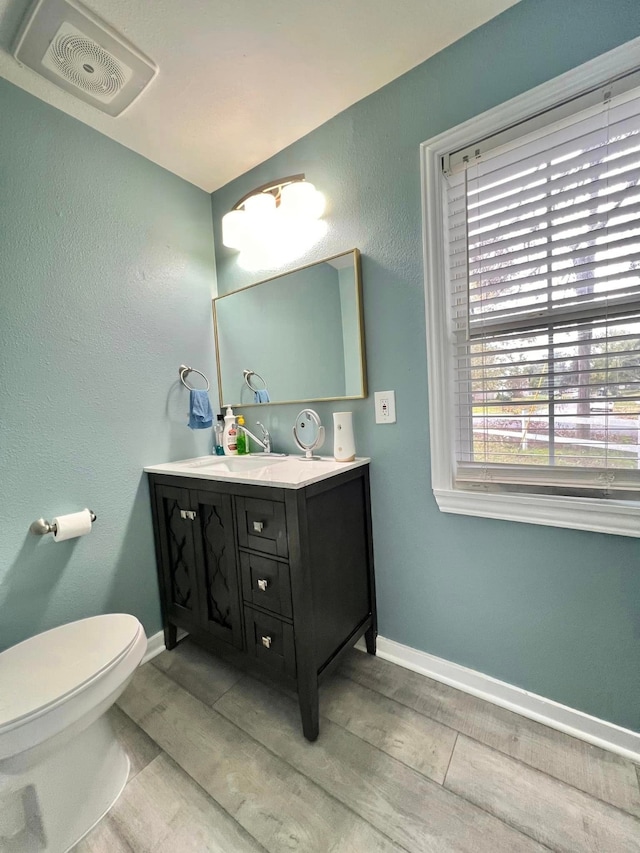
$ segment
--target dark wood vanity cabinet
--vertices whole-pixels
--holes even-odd
[[[364,634],[368,652],[374,655],[377,632],[368,468],[365,464],[299,489],[261,486],[149,473],[160,589],[167,649],[175,646],[178,627],[209,648],[224,653],[233,648],[252,665],[279,678],[298,691],[304,735],[310,741],[318,737],[318,684],[338,663],[342,654]]]

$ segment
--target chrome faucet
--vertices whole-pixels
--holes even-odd
[[[255,441],[262,449],[264,453],[271,454],[271,438],[268,431],[261,422],[256,422],[258,426],[260,426],[263,434],[261,439],[255,435],[246,427],[240,424],[236,424],[237,428],[243,431],[247,436]]]

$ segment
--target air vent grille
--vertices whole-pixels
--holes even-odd
[[[95,42],[68,24],[63,24],[56,34],[42,61],[44,66],[62,75],[71,83],[106,104],[115,98],[132,74],[130,69]]]
[[[133,102],[151,82],[158,70],[154,62],[78,0],[34,0],[16,38],[14,54],[17,60],[69,93],[109,115],[117,116]]]

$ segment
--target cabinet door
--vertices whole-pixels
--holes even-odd
[[[198,598],[198,585],[196,579],[196,561],[193,535],[194,521],[191,517],[193,510],[190,504],[190,495],[188,490],[158,484],[155,488],[155,497],[158,516],[158,529],[160,549],[159,561],[161,590],[166,619],[174,620],[183,627],[196,627],[200,619],[200,604]]]
[[[192,502],[197,511],[197,534],[195,538],[196,557],[199,568],[198,574],[200,606],[200,625],[210,633],[239,648],[243,648],[243,637],[239,594],[238,573],[231,498],[229,495],[201,491],[192,493]]]

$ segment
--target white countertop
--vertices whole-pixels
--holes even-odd
[[[249,456],[207,456],[144,467],[145,472],[194,478],[208,480],[297,489],[369,463],[371,459],[363,457],[350,462],[337,462],[331,457],[323,457],[318,460],[306,461],[301,456],[265,457],[258,454]]]

